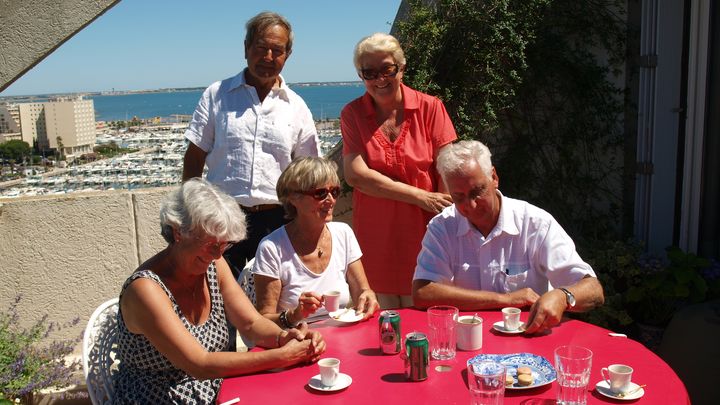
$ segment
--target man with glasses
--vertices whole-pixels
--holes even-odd
[[[247,261],[254,257],[259,241],[269,233],[285,223],[284,213],[274,188],[281,172],[296,156],[319,156],[317,133],[311,113],[303,100],[289,88],[280,73],[292,51],[293,34],[290,23],[283,17],[273,12],[262,12],[248,21],[244,45],[247,67],[238,75],[213,84],[204,91],[185,136],[190,142],[184,158],[183,180],[201,176],[205,165],[208,167],[207,180],[235,198],[247,216],[248,239],[233,246],[224,255],[236,277]]]
[[[526,202],[504,196],[498,189],[499,179],[490,159],[491,155],[487,147],[478,141],[461,141],[442,150],[437,159],[437,166],[454,204],[432,219],[428,226],[417,261],[413,284],[414,305],[425,308],[436,304],[452,305],[466,311],[507,307],[531,307],[525,330],[527,334],[546,330],[559,323],[565,311],[586,311],[604,303],[603,290],[591,266],[582,260],[576,251],[573,241],[549,213]]]

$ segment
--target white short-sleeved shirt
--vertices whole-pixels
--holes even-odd
[[[207,179],[237,200],[241,205],[250,206],[279,202],[275,188],[280,174],[296,156],[319,156],[319,143],[312,115],[304,101],[286,85],[281,76],[281,86],[271,91],[261,103],[254,87],[246,84],[244,71],[235,76],[212,84],[203,93],[185,135],[188,140],[207,153],[205,162],[208,167]]]
[[[454,204],[448,207],[430,221],[418,258],[414,279],[422,279],[469,289],[506,293],[529,287],[540,295],[554,288],[572,285],[588,275],[595,277],[594,269],[580,258],[570,237],[549,213],[524,201],[505,197],[497,190],[502,201],[498,223],[485,238],[456,208]]]
[[[350,264],[361,258],[362,254],[358,243],[352,230],[347,224],[339,222],[329,222],[327,226],[332,238],[332,250],[330,260],[326,269],[320,274],[313,273],[305,266],[294,250],[284,226],[272,232],[260,242],[256,255],[252,273],[267,276],[281,281],[282,288],[278,302],[277,311],[295,308],[298,304],[298,298],[303,292],[312,291],[321,295],[326,292],[336,290],[341,292],[340,307],[345,307],[351,299],[347,280],[347,271]],[[312,317],[328,314],[325,309],[321,308]]]

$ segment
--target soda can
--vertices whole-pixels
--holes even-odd
[[[405,342],[405,374],[408,380],[413,381],[421,381],[426,380],[428,376],[429,358],[429,346],[427,336],[423,333],[417,332],[413,332],[406,335]]]
[[[397,354],[401,352],[402,348],[400,322],[400,316],[397,311],[385,310],[380,313],[379,320],[379,338],[380,348],[383,354]]]

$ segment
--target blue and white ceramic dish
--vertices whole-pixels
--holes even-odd
[[[511,375],[514,380],[513,385],[506,385],[506,389],[514,390],[531,389],[549,384],[556,380],[557,376],[555,369],[549,361],[543,357],[530,353],[516,353],[512,354],[478,354],[467,361],[468,365],[488,360],[498,362],[505,365],[507,374]],[[518,385],[517,374],[517,368],[523,366],[531,368],[533,379],[533,384],[526,386],[522,386]]]

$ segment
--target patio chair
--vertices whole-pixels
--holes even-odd
[[[256,300],[254,282],[254,277],[251,271],[254,264],[255,258],[253,258],[248,261],[238,277],[238,281],[245,293],[253,304],[254,305],[256,304]]]
[[[117,370],[117,363],[115,359],[116,347],[116,340],[118,335],[117,320],[116,316],[119,307],[118,298],[114,298],[100,305],[91,316],[84,333],[83,344],[83,369],[89,395],[93,405],[102,405],[111,400],[114,390],[112,376]]]
[[[256,305],[256,298],[254,284],[254,277],[251,272],[255,258],[251,258],[239,274],[238,281],[241,287],[253,305]],[[236,351],[246,351],[254,347],[254,343],[250,339],[243,336],[233,327],[230,328],[231,334],[231,345],[235,346]]]

